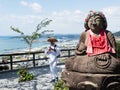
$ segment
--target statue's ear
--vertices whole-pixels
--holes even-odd
[[[103,20],[102,18],[103,25],[103,29],[106,29],[107,27],[107,22],[105,18]]]
[[[103,19],[101,18],[100,30],[101,29],[105,29],[105,24],[104,26],[105,23]]]

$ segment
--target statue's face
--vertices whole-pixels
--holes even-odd
[[[89,19],[88,24],[88,26],[90,29],[95,31],[96,30],[101,30],[103,27],[103,19],[99,16],[93,16]]]

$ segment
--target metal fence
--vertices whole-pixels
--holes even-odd
[[[10,68],[7,70],[11,70],[18,69],[18,66],[20,66],[25,63],[28,63],[28,61],[30,65],[28,66],[32,67],[36,67],[40,66],[39,63],[41,61],[47,62],[48,60],[48,58],[44,56],[44,51],[38,51],[36,52],[32,52],[28,53],[30,52],[18,53],[20,52],[16,53],[6,54],[1,54],[0,57],[1,59],[0,66],[6,66],[6,65]],[[62,48],[60,57],[58,57],[59,61],[59,63],[63,62],[64,64],[64,60],[67,56],[68,57],[74,56],[74,49],[63,49]],[[45,65],[43,64],[41,63],[41,65]],[[16,64],[16,69],[15,67]],[[1,71],[3,71],[2,69]]]

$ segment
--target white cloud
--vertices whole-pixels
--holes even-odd
[[[120,23],[119,25],[120,21],[120,7],[118,6],[114,6],[110,7],[103,8],[103,10],[102,10],[105,15],[107,19],[108,25],[108,29],[113,32],[120,31]]]
[[[41,12],[42,6],[37,3],[32,3],[31,5],[30,3],[30,7],[37,12]]]
[[[57,20],[58,19],[61,21],[67,22],[67,21],[75,23],[73,22],[77,21],[79,23],[82,19],[84,15],[81,11],[78,10],[72,11],[65,10],[61,12],[53,12],[52,17],[55,17],[53,18]]]
[[[20,2],[20,3],[25,6],[29,5],[28,4],[27,2],[23,1]]]
[[[37,16],[33,15],[26,15],[22,16],[14,15],[4,15],[6,16],[2,16],[2,18],[0,20],[0,24],[2,24],[1,28],[1,32],[3,32],[0,34],[4,34],[8,35],[9,34],[10,35],[15,34],[17,33],[13,33],[10,29],[10,26],[12,26],[16,28],[18,28],[24,32],[24,33],[29,34],[33,32],[36,28],[37,24],[41,23],[39,22],[44,18],[40,16],[35,15]],[[3,21],[5,22],[2,22]]]
[[[74,13],[79,14],[83,13],[79,10],[75,10]]]
[[[20,3],[24,6],[28,7],[35,11],[36,13],[40,13],[42,10],[42,6],[39,4],[35,2],[33,3],[29,3],[25,1],[21,1]]]
[[[51,25],[49,25],[45,28],[43,29],[50,29],[54,30],[54,33],[67,34],[75,34],[73,33],[79,34],[85,30],[84,25],[84,20],[87,14],[85,13],[87,12],[83,12],[79,10],[70,11],[68,10],[64,10],[60,12],[57,12],[57,11],[45,16],[37,15],[27,15],[19,16],[13,15],[1,16],[0,21],[1,26],[1,30],[4,30],[0,32],[2,33],[0,34],[13,34],[13,32],[10,32],[10,27],[11,25],[15,27],[18,27],[19,28],[27,34],[32,32],[36,29],[36,25],[42,20],[46,18],[48,18],[52,20],[54,20],[49,24]],[[105,9],[103,10],[102,10],[106,17],[108,22],[108,27],[107,29],[113,32],[118,31],[120,26],[119,24],[120,22],[120,15],[118,15],[118,13],[109,14],[109,12],[105,12],[104,10],[107,10]],[[26,5],[27,5],[27,3],[23,3]],[[3,20],[4,22],[4,23],[2,22]],[[5,25],[7,26],[4,26]]]
[[[21,16],[15,15],[11,15],[3,16],[5,17],[1,18],[0,23],[2,23],[1,21],[4,21],[5,22],[4,25],[8,24],[7,27],[8,25],[7,29],[3,27],[0,28],[6,31],[1,31],[4,32],[9,32],[11,34],[13,34],[13,32],[10,32],[10,25],[11,26],[21,28],[19,29],[25,32],[25,33],[29,33],[33,32],[36,28],[36,26],[39,22],[40,24],[40,21],[46,18],[48,18],[52,20],[54,20],[49,24],[51,25],[49,25],[45,28],[43,29],[49,29],[54,30],[54,33],[68,34],[77,33],[79,34],[80,33],[84,30],[84,24],[83,26],[84,21],[84,17],[83,19],[84,13],[80,13],[80,11],[75,11],[77,10],[73,11],[65,10],[61,12],[56,12],[52,13],[47,16],[46,14],[46,16],[36,15],[25,15]]]
[[[119,14],[120,16],[120,7],[113,6],[115,7],[108,7],[103,9],[103,12],[107,13],[105,14],[114,15]]]
[[[63,10],[65,11],[57,12],[53,12],[52,16],[51,16],[53,20],[53,21],[51,25],[52,28],[54,29],[55,33],[60,33],[65,34],[70,33],[70,34],[74,33],[78,33],[78,34],[82,32],[84,29],[84,23],[83,25],[84,21],[84,13],[83,13],[79,10],[70,11],[68,10]]]
[[[70,10],[63,10],[65,11],[58,12],[54,12],[52,15],[54,21],[51,26],[52,26],[53,29],[54,27],[55,32],[62,33],[78,33],[78,34],[84,31],[85,27],[84,29],[84,20],[86,17],[86,16],[88,13],[80,11],[81,10],[68,11]],[[106,7],[108,8],[104,8],[102,11],[105,15],[107,19],[108,24],[108,28],[107,29],[113,32],[119,31],[120,26],[119,22],[120,24],[120,7]]]

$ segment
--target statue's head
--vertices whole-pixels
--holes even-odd
[[[92,30],[97,29],[106,29],[107,27],[107,22],[105,17],[103,13],[98,11],[90,11],[85,20],[84,27],[87,29],[85,30],[94,29]]]

